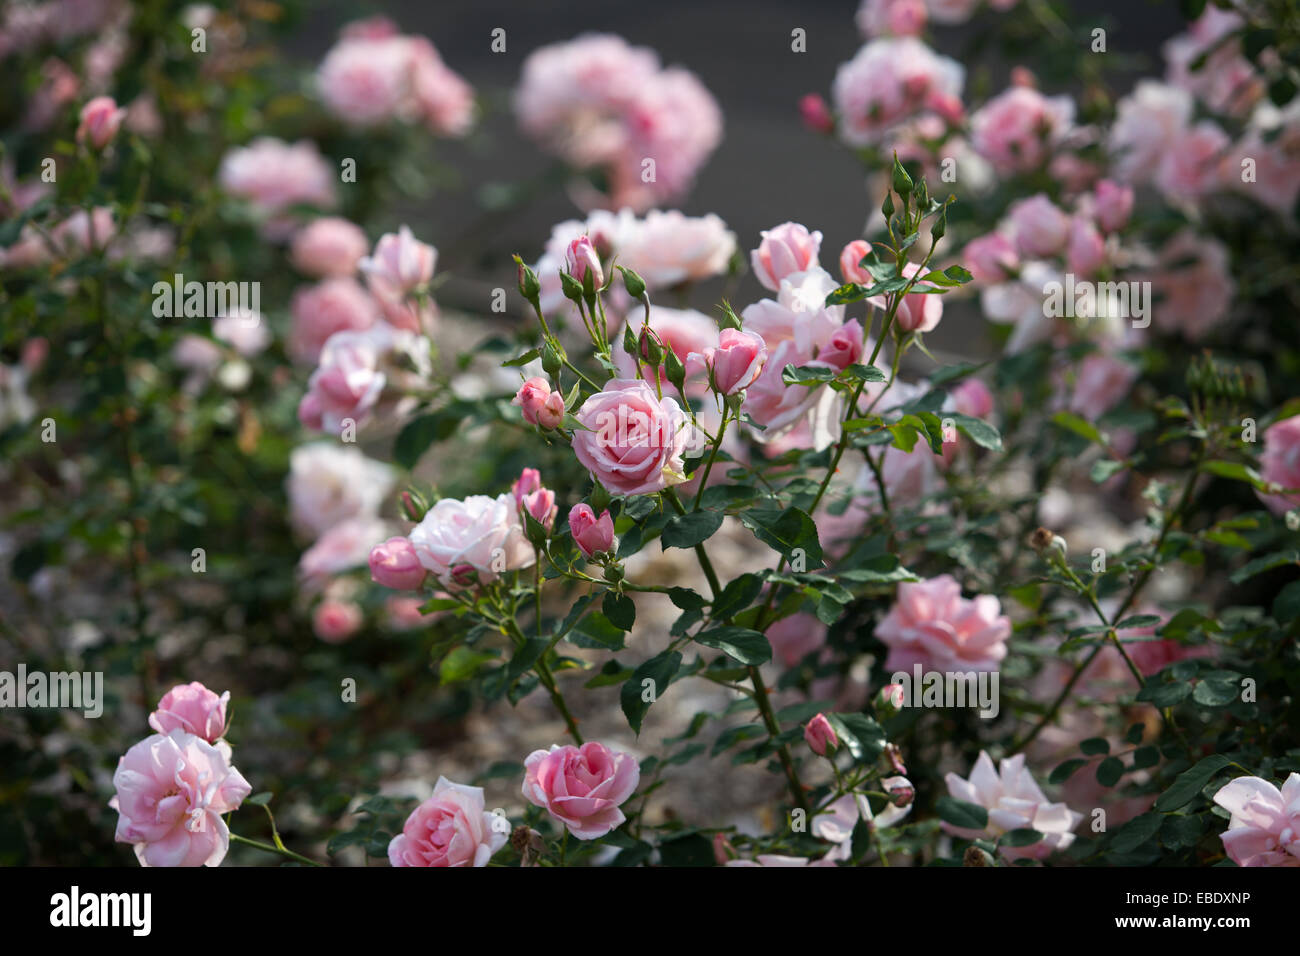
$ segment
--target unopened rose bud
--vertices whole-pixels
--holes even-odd
[[[438,252],[430,245],[416,240],[408,227],[402,226],[398,234],[386,234],[379,239],[372,256],[362,259],[359,264],[372,286],[391,299],[400,299],[427,284],[433,276]]]
[[[882,688],[877,697],[876,706],[878,715],[882,717],[891,717],[898,713],[903,707],[905,703],[905,695],[904,688],[898,684],[891,684]]]
[[[719,866],[723,866],[729,861],[737,858],[738,854],[724,833],[719,832],[714,834],[712,844],[715,861]]]
[[[826,756],[828,752],[833,753],[839,745],[839,739],[834,729],[824,714],[819,713],[808,722],[804,729],[804,738],[813,752],[819,756]]]
[[[860,265],[863,258],[870,254],[871,250],[870,243],[863,239],[859,239],[848,243],[841,252],[839,261],[842,276],[845,282],[863,285],[869,285],[873,282],[870,272]]]
[[[646,285],[643,279],[635,272],[622,266],[617,267],[622,274],[625,288],[629,296],[635,300],[640,300],[645,293],[646,289]]]
[[[540,283],[534,271],[524,263],[522,259],[517,255],[513,258],[517,265],[519,291],[526,301],[536,305],[540,295]]]
[[[545,378],[535,377],[523,382],[511,404],[520,407],[524,419],[531,424],[537,425],[545,407],[547,400],[552,394],[549,383]]]
[[[760,375],[768,357],[765,341],[757,333],[728,328],[723,328],[720,334],[718,347],[706,348],[703,353],[692,353],[692,357],[700,358],[708,370],[712,386],[720,395],[732,395],[750,386]]]
[[[585,556],[589,559],[611,551],[614,546],[614,534],[613,521],[609,511],[605,510],[598,519],[590,506],[584,503],[580,503],[572,508],[569,515],[569,528],[574,541]]]
[[[1096,184],[1094,196],[1096,220],[1098,224],[1105,233],[1117,232],[1126,226],[1130,218],[1134,204],[1134,189],[1104,178]]]
[[[77,142],[85,144],[96,150],[102,149],[116,137],[126,113],[125,109],[119,108],[113,98],[101,95],[87,102],[80,114],[80,121],[76,134]]]
[[[395,536],[372,548],[369,555],[369,565],[372,578],[376,583],[395,590],[416,590],[420,588],[428,572],[421,564],[413,545],[407,537]]]
[[[580,283],[585,291],[600,289],[604,284],[604,276],[599,256],[590,238],[585,235],[570,242],[566,252],[566,265],[568,274]]]
[[[815,93],[808,93],[799,100],[799,111],[805,125],[811,130],[822,133],[833,133],[835,124],[833,116],[825,100],[819,95]]]
[[[400,497],[403,511],[409,520],[417,523],[422,521],[428,509],[428,505],[420,496],[409,491],[403,491]]]
[[[882,780],[882,788],[889,797],[892,804],[898,807],[905,807],[911,804],[915,796],[915,790],[912,784],[905,777],[896,776]]]

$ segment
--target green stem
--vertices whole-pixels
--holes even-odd
[[[248,845],[272,853],[280,855],[306,865],[321,867],[326,865],[284,848],[283,845],[277,846],[246,838],[230,831],[229,835],[230,841]]]

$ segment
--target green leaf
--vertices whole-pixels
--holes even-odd
[[[855,713],[828,713],[827,718],[832,724],[843,745],[847,747],[854,759],[859,762],[872,762],[883,752],[887,737],[882,727],[873,719],[865,714]]]
[[[702,543],[715,533],[721,525],[724,517],[721,512],[705,511],[696,511],[681,515],[676,515],[669,519],[661,534],[661,544],[663,548],[679,548],[688,549]]]
[[[1221,754],[1213,754],[1203,759],[1177,777],[1172,785],[1157,798],[1154,805],[1156,810],[1167,813],[1181,808],[1193,800],[1215,774],[1231,763],[1229,758]]]
[[[1125,468],[1125,463],[1111,460],[1099,460],[1094,462],[1090,470],[1090,479],[1096,483],[1103,483],[1117,473]]]
[[[245,805],[268,806],[274,795],[270,790],[252,795],[243,801]]]
[[[393,449],[394,457],[399,465],[408,470],[413,469],[431,445],[449,438],[465,425],[466,409],[458,407],[451,407],[426,414],[417,416],[403,427],[396,438]]]
[[[1031,828],[1017,828],[1003,834],[997,842],[999,846],[1012,848],[1030,846],[1039,842],[1043,839],[1043,833]]]
[[[1080,743],[1080,751],[1085,754],[1090,755],[1095,755],[1108,754],[1110,749],[1109,743],[1106,739],[1098,737],[1086,739]]]
[[[1272,615],[1280,623],[1290,622],[1300,615],[1300,581],[1293,581],[1283,587],[1275,599],[1272,606]]]
[[[872,365],[853,364],[848,367],[847,371],[850,376],[856,380],[870,383],[873,382],[884,382],[888,380],[884,371]]]
[[[1210,474],[1250,484],[1257,490],[1266,492],[1268,484],[1255,470],[1241,463],[1221,461],[1209,461],[1201,464],[1200,470]]]
[[[1089,761],[1082,759],[1074,758],[1063,762],[1051,771],[1048,779],[1051,784],[1056,785],[1064,782]]]
[[[782,371],[782,382],[787,385],[797,385],[813,387],[825,384],[836,378],[838,374],[838,370],[832,367],[824,366],[803,366],[797,367],[791,364],[787,364]]]
[[[509,360],[502,363],[502,367],[518,367],[523,366],[539,358],[541,354],[537,348],[533,348],[515,358]]]
[[[1157,747],[1150,745],[1137,748],[1133,753],[1132,769],[1144,769],[1153,766],[1159,763],[1160,757],[1159,751]]]
[[[957,428],[979,446],[986,449],[997,451],[1002,450],[1002,443],[1000,432],[992,425],[980,419],[957,413],[947,413],[946,417],[952,419]]]
[[[610,591],[605,594],[602,604],[602,609],[606,618],[617,627],[624,631],[630,631],[634,625],[636,616],[636,606],[632,599],[625,594],[620,594]]]
[[[1076,414],[1066,411],[1060,411],[1052,417],[1052,422],[1062,428],[1072,432],[1092,442],[1100,444],[1104,443],[1101,433],[1096,427]]]
[[[1165,846],[1172,850],[1180,850],[1195,846],[1205,828],[1203,818],[1198,815],[1171,814],[1165,817],[1160,832],[1160,839]]]
[[[672,603],[681,610],[699,610],[706,606],[707,602],[702,596],[690,589],[679,587],[673,587],[668,590],[668,595]]]
[[[1119,758],[1111,756],[1102,761],[1098,766],[1096,773],[1096,780],[1104,786],[1110,787],[1115,785],[1120,780],[1124,773],[1124,766]]]
[[[766,637],[760,632],[746,628],[734,626],[724,626],[710,629],[694,636],[693,640],[698,643],[722,651],[735,660],[748,666],[758,666],[771,660],[772,648]]]
[[[482,664],[494,658],[490,655],[477,652],[471,648],[462,645],[452,650],[441,662],[439,668],[439,676],[441,684],[450,684],[466,680],[474,676]]]
[[[1290,564],[1300,564],[1300,552],[1293,549],[1273,553],[1251,561],[1230,575],[1230,579],[1233,584],[1240,584],[1256,575],[1272,569]]]
[[[1155,812],[1147,812],[1127,822],[1115,835],[1112,846],[1115,851],[1122,853],[1131,852],[1155,837],[1165,819],[1162,814]]]
[[[645,713],[667,688],[680,669],[682,655],[675,651],[664,651],[641,664],[633,673],[632,677],[624,683],[620,693],[620,704],[631,728],[639,735]]]
[[[625,645],[624,632],[631,628],[623,628],[604,613],[593,611],[574,625],[567,635],[567,640],[579,647],[617,651],[623,649]],[[635,611],[633,607],[632,614],[634,619]]]
[[[952,826],[970,830],[984,830],[988,823],[988,817],[987,810],[982,806],[953,798],[949,796],[940,796],[936,802],[936,808],[941,819]]]
[[[812,570],[822,567],[824,562],[822,551],[818,538],[816,524],[810,516],[800,509],[793,506],[779,512],[769,509],[755,509],[744,513],[740,516],[743,523],[763,542],[783,556],[793,564],[801,552],[806,563],[804,570]]]

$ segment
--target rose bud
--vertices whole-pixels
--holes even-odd
[[[824,756],[829,752],[833,753],[839,745],[839,741],[834,729],[824,714],[819,713],[809,721],[804,730],[804,738],[814,753],[820,756]]]
[[[915,796],[915,790],[912,784],[904,777],[898,776],[882,779],[882,788],[889,797],[892,804],[897,807],[905,807],[911,804]]]
[[[871,250],[870,244],[866,240],[860,239],[847,244],[842,251],[839,260],[842,277],[846,283],[854,283],[862,285],[871,285],[874,279],[867,270],[860,265],[861,260],[869,254]]]
[[[548,395],[537,413],[537,424],[544,429],[555,429],[560,427],[564,420],[565,411],[564,398],[557,390]]]
[[[600,289],[604,284],[604,276],[599,256],[590,238],[585,235],[570,242],[566,252],[566,266],[569,274],[586,288],[586,279],[589,272],[591,277],[591,288]]]
[[[756,333],[728,328],[721,330],[718,347],[706,348],[703,353],[692,353],[687,360],[700,358],[709,370],[714,389],[721,395],[731,395],[746,388],[756,380],[761,372],[767,359],[766,345],[762,337]]]
[[[394,536],[372,548],[369,555],[369,563],[372,579],[377,583],[394,590],[416,590],[420,588],[427,574],[426,569],[421,565],[416,551],[408,538],[401,536]]]
[[[350,602],[328,599],[319,604],[313,616],[313,626],[316,636],[327,643],[340,643],[352,637],[363,623],[363,615],[360,607]]]
[[[558,511],[555,501],[555,493],[541,485],[540,474],[536,469],[526,468],[512,486],[512,492],[521,514],[528,513],[535,519],[549,532],[553,527]]]
[[[590,559],[599,554],[610,552],[614,546],[614,537],[613,520],[607,508],[598,519],[589,505],[581,503],[572,508],[569,515],[569,525],[571,534],[575,542],[585,556]]]
[[[429,282],[434,272],[438,252],[432,246],[415,239],[409,228],[403,225],[398,234],[385,234],[377,242],[372,256],[362,259],[359,264],[361,271],[365,273],[373,290],[390,299],[400,299]]]
[[[834,119],[826,102],[821,96],[815,93],[808,93],[799,100],[799,110],[804,124],[811,130],[822,133],[830,133],[834,131]]]
[[[855,318],[846,323],[834,332],[826,346],[818,353],[818,359],[841,371],[860,360],[864,353],[863,329]]]
[[[877,697],[877,709],[879,714],[886,717],[892,716],[902,709],[905,703],[905,695],[903,687],[898,684],[891,684],[881,689]]]
[[[88,101],[80,112],[80,121],[76,134],[77,142],[84,143],[97,150],[102,149],[114,139],[126,114],[126,109],[119,109],[113,97],[101,96]]]
[[[214,743],[225,734],[227,723],[227,711],[230,695],[228,691],[219,696],[196,680],[187,685],[177,685],[163,696],[156,709],[148,718],[148,723],[157,733],[168,734],[174,730],[179,729],[186,733],[192,733],[210,743]]]
[[[548,398],[552,394],[548,381],[541,377],[534,377],[523,383],[511,403],[520,407],[525,420],[531,424],[540,424],[539,420]]]

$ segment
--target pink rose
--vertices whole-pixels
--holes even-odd
[[[377,242],[372,256],[360,259],[359,265],[373,291],[378,295],[389,300],[399,300],[427,284],[434,273],[438,252],[430,245],[416,240],[408,227],[403,225],[397,234],[384,234]]]
[[[371,548],[368,561],[373,581],[385,587],[395,590],[419,590],[428,572],[421,564],[413,546],[407,537],[394,536]]]
[[[1075,215],[1071,222],[1066,254],[1068,268],[1072,273],[1081,278],[1096,274],[1106,264],[1106,255],[1105,242],[1093,223],[1084,217]]]
[[[574,416],[583,428],[575,428],[572,443],[574,454],[591,475],[613,493],[627,496],[653,493],[685,480],[683,455],[690,439],[685,415],[671,397],[658,398],[652,388],[642,380],[616,379],[606,383],[604,390],[589,397]]]
[[[1020,254],[1029,258],[1044,258],[1053,256],[1062,251],[1068,242],[1071,223],[1071,217],[1059,208],[1044,194],[1040,194],[1014,203],[1008,212],[1008,223]]]
[[[799,99],[799,111],[805,126],[816,132],[823,133],[830,133],[834,131],[835,123],[834,118],[826,101],[817,93],[808,93]]]
[[[492,856],[507,843],[511,828],[505,818],[486,811],[482,788],[454,783],[440,776],[431,797],[419,805],[410,815],[403,826],[403,831],[391,840],[388,851],[391,866],[434,867],[485,867]]]
[[[940,322],[943,312],[943,304],[941,295],[912,292],[905,296],[896,311],[894,323],[897,328],[906,332],[927,332],[933,330]],[[903,278],[911,278],[917,276],[921,269],[920,263],[908,262],[903,266],[902,273]],[[887,306],[885,296],[877,296],[866,299],[869,303],[883,309]]]
[[[761,241],[758,247],[751,252],[751,261],[755,276],[764,287],[773,291],[779,291],[782,280],[788,276],[817,267],[822,234],[819,230],[811,233],[803,225],[788,222],[761,233]]]
[[[92,98],[81,110],[80,121],[76,134],[77,142],[86,144],[96,150],[101,150],[114,139],[126,114],[126,110],[119,108],[113,98],[106,96]]]
[[[521,386],[512,403],[520,407],[525,420],[546,429],[558,428],[562,424],[565,412],[563,395],[558,392],[552,392],[546,379],[538,376],[528,380]]]
[[[610,243],[624,266],[636,272],[652,290],[672,287],[684,282],[701,280],[725,274],[736,249],[735,236],[718,216],[711,214],[701,217],[686,216],[677,211],[650,210],[643,220],[634,220],[623,213]],[[609,213],[593,213],[586,226],[599,252],[603,250],[603,236],[599,235],[600,225]]]
[[[1174,141],[1168,143],[1154,174],[1154,184],[1170,200],[1195,201],[1220,188],[1228,181],[1225,175],[1224,164],[1231,143],[1226,133],[1216,124],[1210,121],[1204,121],[1181,132]]]
[[[326,599],[317,606],[313,615],[313,629],[317,637],[323,641],[333,644],[341,643],[351,638],[360,628],[363,622],[363,613],[359,606],[349,601]]]
[[[859,322],[855,319],[838,328],[828,342],[818,353],[817,360],[841,371],[860,361],[864,354],[864,332]],[[899,313],[909,306],[906,300]],[[914,298],[908,295],[907,299]]]
[[[983,381],[977,378],[967,378],[953,388],[951,394],[955,410],[960,414],[978,418],[986,418],[992,414],[994,402],[992,394]]]
[[[314,588],[334,575],[367,565],[370,551],[375,541],[386,539],[392,530],[387,522],[372,516],[360,516],[347,519],[325,531],[315,543],[299,557],[298,574],[307,585]]]
[[[762,337],[756,333],[727,328],[721,331],[718,348],[706,348],[703,354],[692,353],[692,358],[699,358],[708,369],[714,387],[721,395],[731,395],[746,388],[753,383],[761,372],[767,359],[767,350]]]
[[[309,394],[313,396],[312,417],[319,420],[318,428],[333,434],[341,434],[347,424],[360,425],[366,420],[382,394],[388,379],[381,366],[384,355],[383,343],[367,332],[343,331],[330,336],[321,352],[320,364],[308,380]]]
[[[1001,760],[1000,770],[996,770],[986,752],[982,750],[968,780],[950,772],[945,777],[950,797],[984,807],[988,812],[988,825],[983,831],[956,827],[945,822],[940,825],[944,831],[969,839],[994,839],[1015,829],[1033,829],[1044,835],[1038,843],[1020,847],[1002,847],[1001,852],[1008,859],[1043,859],[1055,851],[1067,849],[1074,841],[1073,830],[1084,817],[1061,803],[1049,803],[1025,765],[1025,756],[1021,754]]]
[[[859,239],[848,243],[842,251],[839,259],[842,278],[847,283],[854,283],[862,285],[869,285],[873,283],[873,277],[860,263],[863,258],[871,253],[871,245],[867,240]]]
[[[539,473],[536,469],[526,468],[512,486],[512,492],[521,515],[526,514],[530,515],[542,525],[548,532],[552,529],[558,513],[554,491],[542,487]]]
[[[615,546],[614,530],[612,518],[607,508],[597,520],[592,508],[583,502],[571,508],[568,520],[571,535],[582,553],[589,559],[612,551]]]
[[[313,141],[304,140],[292,145],[273,138],[260,137],[246,147],[232,149],[222,159],[218,173],[219,184],[230,195],[249,201],[262,216],[269,220],[273,234],[280,235],[290,206],[308,204],[324,208],[332,207],[336,200],[337,170],[324,160]]]
[[[1300,414],[1274,423],[1264,433],[1264,449],[1260,457],[1261,475],[1264,480],[1283,489],[1300,489]],[[1300,491],[1293,491],[1288,494],[1259,494],[1260,498],[1273,513],[1281,515],[1293,508],[1300,507]]]
[[[113,780],[116,792],[108,805],[119,812],[115,840],[133,845],[141,866],[218,866],[225,857],[229,843],[229,831],[222,816],[237,809],[253,788],[229,762],[227,751],[179,728],[165,734],[154,734],[131,747],[119,761]]]
[[[1098,224],[1105,233],[1113,233],[1121,230],[1128,224],[1134,205],[1134,190],[1130,187],[1124,186],[1110,179],[1103,179],[1096,184],[1094,196],[1095,213]]]
[[[1003,233],[993,232],[970,241],[966,246],[962,255],[962,260],[976,280],[993,283],[1002,282],[1011,277],[1019,268],[1019,258],[1014,245]]]
[[[769,627],[766,633],[774,652],[774,658],[787,668],[794,668],[809,654],[825,646],[827,638],[827,628],[813,614],[797,613],[780,619]]]
[[[160,734],[167,734],[176,729],[198,736],[210,743],[214,743],[224,735],[227,725],[227,709],[230,697],[229,690],[219,696],[197,681],[186,685],[177,685],[167,692],[160,701],[157,708],[148,718],[149,725]]]
[[[1105,354],[1094,353],[1087,356],[1080,364],[1069,404],[1069,410],[1091,421],[1095,421],[1121,401],[1127,394],[1138,374],[1137,370],[1130,364]]]
[[[1074,118],[1074,103],[1066,96],[1047,98],[1034,89],[1024,86],[1013,86],[989,101],[972,115],[970,123],[970,140],[975,151],[991,162],[999,174],[1006,176],[1035,169],[1043,165],[1055,145],[1070,127]]]
[[[1140,183],[1149,181],[1161,164],[1162,158],[1173,142],[1180,138],[1191,117],[1194,106],[1192,97],[1185,91],[1155,80],[1140,80],[1131,94],[1122,98],[1117,105],[1117,114],[1110,130],[1107,146],[1112,156],[1115,175],[1121,182]]]
[[[1152,308],[1152,317],[1156,326],[1167,331],[1178,333],[1193,341],[1201,338],[1213,327],[1228,316],[1236,290],[1229,266],[1229,251],[1223,243],[1215,239],[1200,237],[1190,230],[1183,230],[1170,239],[1160,251],[1158,270],[1150,279],[1156,302]]]
[[[434,573],[445,586],[464,586],[476,577],[489,582],[505,571],[526,568],[535,562],[535,554],[524,534],[513,495],[504,494],[496,497],[474,495],[461,500],[446,498],[437,501],[408,536],[423,566]]]
[[[1280,790],[1275,785],[1259,777],[1238,777],[1223,787],[1214,796],[1214,802],[1231,812],[1228,828],[1221,836],[1225,851],[1238,866],[1300,866],[1300,774],[1291,772]]]
[[[1011,632],[1011,622],[1000,611],[1000,603],[995,596],[981,595],[969,600],[962,597],[960,585],[948,574],[927,580],[900,583],[896,603],[876,627],[875,634],[890,649],[884,668],[894,672],[909,671],[918,663],[927,671],[951,672],[994,671],[1007,652],[1005,643]]]
[[[585,286],[586,276],[590,272],[593,289],[601,289],[604,284],[604,276],[599,256],[590,238],[584,235],[571,241],[566,250],[566,270],[570,276]]]
[[[365,457],[355,446],[342,445],[331,441],[317,441],[295,447],[290,455],[290,473],[286,484],[290,508],[290,520],[295,530],[304,537],[314,539],[346,520],[359,517],[373,518],[393,487],[396,477],[393,466]]]
[[[905,122],[930,110],[933,103],[944,102],[948,111],[961,96],[965,71],[957,61],[938,55],[916,37],[877,38],[864,45],[853,59],[839,66],[833,83],[832,94],[841,137],[852,146],[869,146],[879,143]]]
[[[421,117],[430,130],[438,136],[460,137],[468,133],[474,122],[476,113],[473,87],[446,65],[431,43],[422,37],[413,37],[413,63],[412,90],[416,106]]]
[[[355,279],[344,277],[332,277],[314,285],[301,287],[293,293],[291,302],[292,324],[288,342],[288,350],[296,361],[305,364],[312,364],[316,362],[326,341],[337,332],[366,330],[377,322],[377,308],[373,300]]]
[[[827,718],[821,713],[817,713],[806,725],[804,729],[804,738],[812,751],[819,756],[825,756],[829,749],[832,753],[839,745],[838,736]]]
[[[552,745],[549,751],[536,750],[525,760],[526,774],[522,789],[525,797],[533,804],[544,809],[578,839],[587,840],[599,838],[620,826],[626,819],[619,806],[630,798],[639,783],[639,766],[633,755],[615,751],[597,742],[588,742],[581,747]]]
[[[336,217],[324,217],[315,220],[295,235],[291,247],[291,259],[295,268],[308,275],[320,278],[336,276],[347,277],[355,274],[358,264],[370,246],[363,229],[347,220]]]

